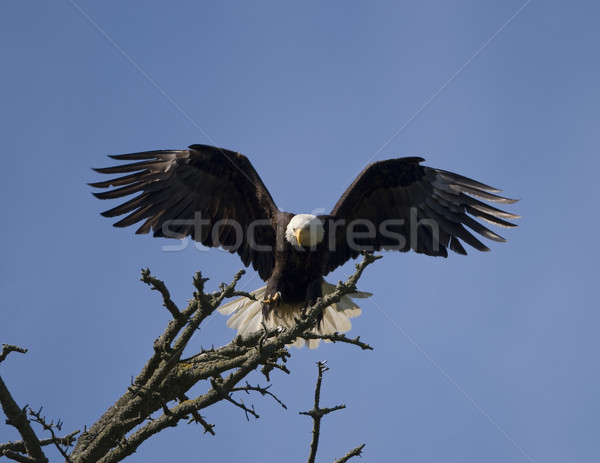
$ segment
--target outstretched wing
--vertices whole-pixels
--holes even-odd
[[[89,184],[98,188],[115,187],[109,191],[93,194],[100,199],[116,199],[139,193],[139,195],[114,208],[102,213],[104,217],[126,216],[113,225],[124,227],[144,221],[135,233],[142,234],[152,231],[155,237],[181,238],[188,236],[206,246],[220,246],[232,252],[237,252],[246,266],[252,264],[264,281],[270,277],[274,264],[273,250],[276,243],[274,221],[278,210],[270,194],[248,159],[240,153],[205,145],[191,145],[188,150],[164,150],[109,156],[114,159],[135,162],[94,170],[103,174],[127,174],[110,180]]]
[[[360,252],[384,249],[392,249],[405,252],[411,249],[419,253],[435,256],[448,256],[447,247],[460,254],[467,254],[460,240],[480,251],[490,251],[487,247],[473,235],[473,231],[489,239],[502,242],[504,239],[474,219],[478,218],[501,227],[513,227],[517,225],[507,221],[519,216],[502,211],[480,200],[509,205],[517,201],[496,195],[500,190],[457,174],[420,165],[424,159],[417,157],[409,157],[376,162],[367,166],[346,191],[330,213],[335,223],[331,226],[335,247],[330,254],[326,272],[331,271],[348,260],[357,257]]]

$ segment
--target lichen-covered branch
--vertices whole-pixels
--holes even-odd
[[[58,444],[64,446],[71,446],[75,440],[75,436],[81,431],[77,430],[78,431],[74,431],[63,437],[41,439],[40,442],[41,447]],[[25,454],[27,451],[25,445],[23,441],[16,441],[14,442],[9,442],[0,444],[0,455],[2,455],[4,451],[8,451]]]
[[[27,407],[21,408],[13,398],[8,388],[0,376],[0,403],[6,418],[6,424],[13,426],[19,433],[23,441],[23,446],[29,462],[44,463],[48,461],[42,450],[39,438],[31,427],[31,423],[27,416]],[[4,361],[10,352],[15,352],[25,353],[26,349],[11,345],[4,344],[0,356],[0,361]],[[16,460],[18,458],[15,450],[9,449],[3,450],[3,455]]]
[[[207,280],[198,272],[193,281],[195,291],[186,308],[182,310],[173,302],[166,285],[147,270],[142,270],[142,281],[161,294],[163,303],[170,315],[170,321],[162,334],[155,340],[153,353],[124,394],[90,427],[80,435],[73,450],[69,454],[58,446],[65,443],[54,435],[52,423],[48,426],[38,420],[46,430],[52,433],[51,442],[57,446],[67,461],[74,463],[101,462],[105,463],[121,461],[134,452],[143,442],[166,428],[175,426],[182,420],[201,424],[206,432],[213,434],[215,425],[208,422],[201,412],[217,402],[225,400],[240,408],[246,416],[259,417],[253,405],[246,405],[238,395],[255,393],[270,397],[285,406],[267,387],[242,384],[247,375],[255,371],[261,371],[269,382],[271,372],[275,370],[289,373],[285,363],[290,354],[286,348],[298,338],[310,339],[321,338],[329,341],[355,345],[363,349],[370,349],[369,345],[341,334],[315,335],[311,331],[324,309],[346,295],[356,291],[356,284],[364,269],[378,258],[367,253],[361,263],[356,265],[356,272],[344,283],[340,282],[334,292],[317,301],[313,306],[305,310],[294,327],[288,330],[266,330],[235,338],[228,345],[199,352],[187,358],[182,358],[185,349],[201,323],[217,309],[225,298],[249,294],[237,291],[235,287],[244,272],[239,271],[229,285],[223,284],[215,293],[205,293],[204,287]],[[17,407],[9,411],[14,420],[19,415],[26,423],[21,423],[23,446],[14,443],[4,450],[38,462],[45,461],[40,441],[31,428],[29,418],[21,416]],[[195,397],[187,397],[191,387],[205,380],[209,386],[208,391]],[[3,347],[2,356],[6,357],[7,353]]]
[[[0,352],[0,363],[4,361],[9,354],[9,353],[14,352],[23,353],[27,353],[27,349],[19,347],[19,346],[8,344],[2,344],[2,349]]]

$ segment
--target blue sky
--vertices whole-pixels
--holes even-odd
[[[242,457],[269,462],[306,460],[312,422],[296,412],[311,408],[317,360],[329,360],[322,396],[323,405],[346,404],[348,408],[324,419],[318,461],[330,461],[365,442],[364,461],[529,462],[597,461],[600,456],[598,339],[597,258],[600,97],[600,5],[594,1],[566,2],[533,0],[507,25],[525,1],[301,2],[76,2],[97,27],[70,1],[30,2],[7,0],[0,6],[0,125],[2,133],[0,299],[0,341],[30,348],[25,356],[14,354],[2,365],[2,375],[21,405],[43,406],[47,416],[64,420],[66,431],[92,424],[122,393],[151,352],[152,342],[170,318],[157,296],[139,281],[140,268],[147,267],[164,280],[181,306],[191,295],[194,270],[210,277],[209,289],[230,278],[242,266],[237,256],[219,250],[164,252],[162,246],[170,243],[114,227],[98,214],[113,204],[96,200],[85,183],[99,180],[90,168],[109,165],[106,155],[208,143],[243,152],[251,159],[281,209],[299,213],[331,209],[350,180],[371,160],[413,155],[425,157],[427,165],[457,172],[503,189],[507,196],[522,199],[509,210],[522,215],[517,229],[501,231],[509,243],[491,243],[492,252],[439,259],[410,254],[388,254],[365,273],[360,287],[374,293],[350,331],[376,347],[371,353],[340,345],[292,351],[289,376],[275,374],[272,389],[289,406],[287,411],[258,396],[252,401],[262,418],[247,422],[240,411],[225,403],[203,413],[216,427],[216,437],[203,435],[200,427],[180,425],[143,445],[129,461],[236,461]],[[227,343],[235,335],[218,313],[193,339],[191,349]],[[259,277],[250,270],[240,284],[247,291],[262,285]],[[335,283],[353,271],[351,263],[328,278]],[[2,426],[0,441],[18,438],[12,429]]]

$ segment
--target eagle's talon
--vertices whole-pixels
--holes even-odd
[[[262,301],[264,305],[265,304],[277,306],[279,306],[281,299],[281,292],[277,291],[275,294],[267,296],[267,298]]]

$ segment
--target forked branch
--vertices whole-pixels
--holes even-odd
[[[370,349],[369,345],[341,334],[316,335],[311,331],[324,309],[346,295],[356,291],[356,284],[364,269],[379,257],[367,254],[356,267],[356,272],[344,283],[339,283],[335,291],[319,300],[304,312],[294,327],[288,330],[266,330],[235,338],[230,343],[218,348],[203,351],[184,359],[183,353],[202,322],[216,310],[225,298],[249,294],[236,291],[235,287],[244,272],[239,271],[229,285],[223,284],[215,293],[205,293],[204,287],[207,280],[198,272],[193,281],[195,291],[186,308],[182,310],[173,302],[166,285],[147,270],[142,271],[142,281],[161,294],[163,304],[168,311],[170,320],[164,331],[155,341],[153,353],[125,393],[88,429],[79,436],[73,450],[69,454],[64,446],[72,443],[75,432],[59,439],[55,433],[56,425],[47,422],[40,416],[29,417],[14,402],[4,382],[0,379],[0,400],[10,423],[16,427],[22,438],[21,442],[3,444],[0,448],[5,455],[18,461],[37,462],[48,461],[41,448],[49,442],[58,447],[66,461],[74,463],[100,462],[105,463],[121,461],[134,452],[143,442],[166,428],[175,426],[182,420],[201,424],[205,432],[213,434],[215,425],[209,423],[200,412],[223,399],[242,409],[246,416],[259,416],[252,405],[246,405],[237,395],[255,393],[270,397],[286,407],[267,386],[240,385],[251,372],[261,371],[270,382],[269,374],[274,370],[290,373],[285,364],[290,355],[287,347],[297,339],[321,339],[354,345],[364,349]],[[30,425],[35,420],[52,435],[51,439],[40,441]],[[188,397],[188,390],[204,380],[209,386],[208,391],[195,397]],[[319,409],[318,404],[310,416],[320,421],[323,415],[337,409]],[[3,346],[0,361],[13,351],[24,352],[15,346]]]
[[[330,369],[324,365],[326,362],[317,361],[318,371],[318,375],[315,388],[314,403],[313,409],[305,412],[300,412],[300,414],[310,416],[313,420],[313,426],[312,437],[309,456],[307,462],[310,463],[315,463],[316,456],[320,438],[321,421],[324,416],[335,411],[347,408],[344,404],[339,405],[329,408],[322,408],[320,405],[321,390],[323,374]],[[336,461],[341,462],[348,461],[351,457],[360,455],[365,444],[364,444],[352,450],[341,459]]]

